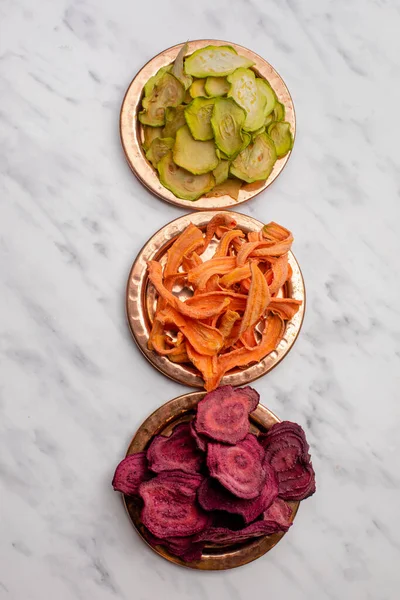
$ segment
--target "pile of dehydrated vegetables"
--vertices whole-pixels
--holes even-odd
[[[207,394],[199,403],[193,420],[176,425],[169,437],[158,435],[152,439],[146,451],[127,456],[117,467],[113,481],[114,489],[127,495],[136,497],[140,507],[144,535],[151,546],[163,545],[171,553],[188,562],[200,559],[205,546],[212,544],[232,545],[254,538],[287,531],[291,525],[292,509],[286,502],[303,500],[315,492],[315,476],[304,431],[298,424],[286,421],[275,424],[266,433],[251,434],[249,416],[259,404],[259,395],[252,387],[236,388],[225,386]]]
[[[207,392],[215,389],[224,375],[234,368],[245,367],[262,359],[277,347],[285,329],[284,321],[291,319],[297,312],[301,304],[300,300],[276,296],[292,273],[287,256],[293,241],[293,236],[287,229],[275,223],[269,223],[258,232],[246,232],[237,227],[237,223],[229,214],[219,213],[209,221],[205,233],[192,223],[178,236],[167,252],[167,258],[164,268],[159,261],[148,261],[148,275],[158,294],[157,306],[149,339],[149,349],[169,358],[173,363],[190,363],[202,374]],[[177,297],[182,289],[192,296],[183,301]],[[209,253],[211,240],[215,246],[213,256]]]
[[[161,183],[177,197],[193,201],[203,195],[216,196],[228,195],[237,200],[242,184],[265,180],[270,174],[277,159],[287,154],[292,149],[293,139],[289,123],[285,121],[285,107],[277,99],[275,92],[267,81],[257,76],[251,68],[253,62],[238,54],[231,46],[208,46],[198,50],[186,58],[187,47],[186,43],[181,49],[173,63],[161,69],[145,84],[141,110],[138,117],[143,127],[143,148],[150,163],[157,169]]]

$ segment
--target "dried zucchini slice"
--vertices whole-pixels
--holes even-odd
[[[249,145],[252,141],[252,135],[249,133],[245,131],[242,132],[243,140],[243,144],[241,150],[242,151],[249,146]]]
[[[184,64],[183,62],[188,48],[188,44],[186,42],[182,47],[177,56],[172,66],[171,73],[180,81],[186,91],[191,85],[193,80],[191,76],[185,73],[184,68]]]
[[[254,131],[260,128],[264,123],[266,115],[264,111],[266,102],[265,96],[256,80],[254,72],[249,69],[240,68],[227,78],[231,85],[230,91],[228,92],[228,96],[234,99],[238,105],[242,107],[246,113],[246,119],[243,128],[248,131]]]
[[[276,101],[275,107],[273,111],[274,121],[284,121],[285,117],[285,106],[281,103],[278,101]]]
[[[158,137],[175,137],[177,131],[186,124],[184,112],[185,108],[184,105],[180,105],[176,107],[167,107],[165,110],[165,125],[162,130],[162,134]]]
[[[231,179],[228,179],[224,182],[220,184],[215,186],[211,191],[206,194],[207,197],[220,197],[228,195],[237,201],[239,197],[239,192],[243,182],[235,178]]]
[[[181,83],[170,73],[166,72],[155,82],[149,95],[145,95],[142,101],[143,110],[139,114],[139,120],[142,124],[157,127],[165,125],[165,111],[166,107],[175,107],[182,103],[184,95],[184,89]]]
[[[227,77],[208,77],[205,83],[205,91],[208,97],[214,97],[225,96],[228,92],[230,88],[230,85],[226,78]]]
[[[278,159],[284,156],[293,148],[293,137],[291,133],[290,126],[288,122],[281,121],[271,123],[268,128],[268,134],[274,142]]]
[[[212,173],[200,175],[194,175],[179,167],[173,162],[172,153],[170,152],[162,158],[158,164],[158,170],[161,183],[176,196],[180,198],[192,201],[196,200],[201,196],[205,194],[213,188],[215,184],[215,179]]]
[[[175,163],[179,166],[196,175],[203,174],[213,170],[217,167],[219,161],[215,151],[215,146],[213,141],[200,141],[194,140],[187,125],[178,130],[173,151],[173,158]]]
[[[201,97],[196,97],[186,108],[184,113],[187,124],[194,139],[197,140],[204,141],[211,140],[214,136],[210,121],[214,106],[215,100]]]
[[[163,137],[162,133],[163,129],[160,127],[152,127],[145,125],[143,126],[144,140],[142,146],[145,151],[149,149],[151,144],[154,139],[159,137]]]
[[[206,97],[205,84],[205,79],[198,79],[194,81],[193,82],[189,89],[189,92],[192,98],[193,99],[197,97]]]
[[[170,138],[155,138],[152,142],[149,149],[146,153],[146,158],[151,162],[154,167],[157,167],[158,162],[173,148],[175,142],[174,138]]]
[[[274,111],[275,107],[277,102],[275,93],[271,87],[268,82],[260,78],[256,78],[256,84],[260,94],[265,99],[264,112],[264,117],[266,117]]]
[[[187,74],[201,78],[211,76],[223,77],[228,75],[240,67],[250,67],[254,62],[242,56],[238,55],[235,49],[229,46],[208,46],[194,52],[192,55],[185,59],[184,69]]]
[[[228,179],[229,174],[230,162],[226,160],[221,160],[218,165],[213,171],[213,174],[215,178],[216,184],[217,185],[221,184],[222,183]]]
[[[225,160],[229,161],[230,160],[228,156],[217,148],[216,147],[216,151],[217,157],[221,160]]]
[[[186,89],[185,95],[183,101],[184,104],[189,104],[192,100],[193,99],[190,93],[190,89],[188,89],[187,91]]]
[[[232,163],[230,169],[230,173],[238,178],[250,183],[261,180],[267,179],[270,174],[277,159],[276,149],[272,139],[266,133],[262,133],[244,150],[242,151]]]
[[[265,132],[266,130],[266,126],[264,125],[257,130],[251,134],[251,135],[253,142],[255,138],[260,134]]]
[[[243,138],[241,132],[244,123],[246,119],[246,113],[233,99],[220,97],[214,100],[214,109],[211,118],[211,124],[215,139],[215,144],[224,154],[230,158],[235,157],[243,147]]]
[[[147,98],[148,97],[150,96],[153,90],[155,84],[161,79],[164,74],[171,71],[172,67],[172,65],[170,64],[159,69],[156,74],[149,79],[144,86],[144,94]]]

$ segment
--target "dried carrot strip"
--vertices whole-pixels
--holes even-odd
[[[270,303],[268,306],[268,310],[279,316],[284,320],[288,320],[292,319],[299,309],[303,301],[290,298],[272,298]]]
[[[232,229],[236,226],[237,222],[228,215],[223,213],[217,213],[209,222],[206,229],[206,233],[202,250],[203,253],[206,250],[214,235],[218,227],[223,226]]]
[[[272,241],[283,241],[293,237],[290,231],[282,226],[274,222],[270,222],[270,223],[263,226],[261,233],[263,238]]]
[[[177,238],[167,252],[167,261],[164,272],[164,276],[167,277],[178,272],[178,270],[185,256],[189,256],[192,252],[203,245],[204,240],[202,231],[197,227],[191,223],[190,223],[182,233]]]
[[[229,247],[232,241],[236,238],[242,238],[246,235],[240,230],[235,229],[225,232],[220,241],[214,254],[213,259],[219,257],[223,257],[228,255]]]
[[[250,277],[251,273],[250,268],[250,264],[246,263],[246,264],[240,267],[236,267],[220,279],[220,284],[224,287],[228,288],[246,278]]]
[[[223,336],[225,340],[225,344],[231,333],[234,325],[236,321],[240,319],[240,316],[238,312],[230,310],[228,310],[222,315],[220,324],[219,329]]]
[[[235,257],[222,257],[208,260],[188,272],[188,281],[199,289],[204,289],[209,278],[215,274],[222,275],[227,273],[235,267],[236,260]]]
[[[180,314],[173,308],[170,305],[158,314],[157,319],[164,324],[171,324],[179,328],[179,329],[197,352],[207,356],[212,356],[220,351],[224,342],[224,338],[219,330],[205,324],[200,321],[185,317]]]
[[[202,264],[202,260],[196,252],[194,252],[188,257],[189,256],[184,256],[182,262],[183,270],[187,272],[199,265]]]
[[[214,357],[205,356],[195,350],[191,344],[187,342],[186,345],[186,349],[187,355],[190,361],[200,372],[204,380],[212,379],[214,375],[213,364]]]
[[[215,389],[224,375],[233,368],[245,366],[253,362],[258,362],[265,358],[268,354],[276,348],[280,341],[284,328],[281,318],[275,315],[270,315],[266,321],[260,344],[252,350],[241,348],[222,355],[218,357],[218,372],[211,378],[205,379],[205,389],[208,391]]]
[[[171,361],[175,363],[181,364],[190,362],[187,352],[186,348],[186,344],[185,342],[176,348],[175,347],[175,352],[172,353],[168,355],[168,359]]]
[[[281,255],[276,261],[273,262],[271,267],[273,276],[272,282],[269,286],[270,293],[273,294],[277,293],[287,280],[288,272],[288,253]]]
[[[229,302],[229,309],[239,312],[245,312],[247,301],[247,296],[243,294],[238,294],[229,290],[220,291],[200,293],[186,300],[185,304],[194,308],[198,306],[201,307],[206,305],[210,307],[216,307],[220,305],[221,299],[228,300]]]
[[[245,331],[244,331],[240,337],[240,341],[244,344],[242,345],[249,350],[251,350],[255,348],[257,344],[257,339],[255,333],[255,329],[256,325],[253,325],[250,327]]]
[[[259,232],[250,231],[247,235],[248,241],[251,242],[260,241],[259,234]]]
[[[205,287],[206,291],[207,292],[220,291],[221,289],[219,282],[220,278],[218,274],[216,274],[211,276],[211,277],[207,282]]]
[[[258,247],[260,243],[259,241],[254,241],[256,242],[248,242],[242,245],[238,252],[236,259],[236,263],[238,267],[243,265],[247,262],[248,258],[253,251]]]
[[[256,324],[264,313],[270,301],[270,295],[268,286],[264,277],[257,264],[253,262],[250,266],[251,274],[251,283],[245,311],[242,321],[240,331],[240,336],[249,328],[253,325]]]
[[[182,302],[175,296],[163,285],[162,268],[160,264],[156,261],[148,261],[148,267],[149,279],[153,284],[160,296],[176,310],[186,316],[196,319],[208,318],[220,313],[230,302],[226,299],[222,299],[220,306],[214,306],[211,308],[206,307],[200,308],[194,308],[188,305],[187,302]]]

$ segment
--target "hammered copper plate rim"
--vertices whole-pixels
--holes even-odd
[[[225,570],[245,565],[257,559],[273,548],[282,538],[285,534],[284,532],[253,539],[252,541],[230,547],[221,547],[218,554],[207,552],[207,546],[200,560],[189,563],[184,562],[178,557],[170,553],[162,546],[152,546],[146,539],[141,529],[142,525],[134,501],[127,496],[123,496],[123,503],[132,524],[144,542],[157,554],[170,562],[187,568],[201,570]],[[154,411],[141,425],[133,437],[128,447],[126,456],[138,452],[143,451],[154,436],[191,415],[199,400],[205,396],[206,392],[189,392],[167,402]],[[255,411],[250,415],[250,422],[259,429],[267,430],[275,423],[280,422],[279,418],[271,411],[260,403]],[[300,502],[289,502],[292,509],[292,516],[290,520],[294,521],[299,507]]]
[[[249,231],[257,231],[264,225],[260,221],[240,213],[224,211],[206,212],[193,213],[177,218],[161,228],[147,241],[139,252],[130,270],[126,291],[126,311],[129,327],[137,346],[144,356],[157,370],[176,382],[181,383],[190,387],[203,388],[204,384],[203,379],[193,367],[173,363],[165,356],[161,356],[148,349],[149,332],[146,302],[147,276],[147,260],[158,259],[162,253],[162,249],[191,222],[197,226],[204,227],[213,216],[221,212],[225,212],[237,221],[239,227]],[[293,291],[292,297],[303,300],[298,312],[292,320],[287,322],[283,338],[276,349],[259,362],[248,367],[226,374],[222,379],[219,385],[244,385],[254,381],[276,367],[292,348],[299,335],[304,318],[306,302],[304,282],[300,268],[293,254],[289,252],[289,259],[293,272],[291,283]]]
[[[179,43],[161,52],[148,61],[138,72],[129,85],[122,102],[120,114],[120,137],[125,156],[129,166],[141,183],[151,192],[166,202],[193,210],[210,210],[232,208],[250,200],[271,185],[283,170],[291,156],[292,150],[285,156],[277,160],[271,174],[265,182],[257,182],[253,184],[245,184],[241,190],[238,202],[226,195],[218,198],[214,196],[209,198],[203,196],[196,201],[190,201],[178,198],[161,184],[157,173],[146,159],[141,146],[141,126],[137,118],[144,86],[148,79],[156,73],[159,68],[172,62],[176,56],[183,43]],[[203,39],[188,42],[188,54],[207,45],[230,45],[239,53],[251,59],[255,62],[254,68],[260,76],[269,80],[280,102],[284,103],[286,111],[285,120],[290,123],[294,142],[296,134],[296,119],[293,101],[286,85],[279,73],[264,59],[259,55],[243,46],[223,40]]]

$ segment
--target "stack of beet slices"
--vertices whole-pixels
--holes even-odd
[[[237,544],[252,538],[289,530],[292,511],[286,501],[304,499],[315,492],[315,476],[310,459],[309,449],[303,429],[297,424],[286,421],[274,425],[267,433],[256,436],[250,432],[249,414],[255,410],[259,401],[258,393],[249,387],[235,389],[227,385],[207,394],[198,404],[197,413],[192,422],[177,425],[169,437],[155,436],[146,451],[128,456],[117,467],[113,481],[114,489],[127,495],[141,497],[143,504],[141,517],[149,544],[162,545],[188,563],[200,559],[205,544]]]

